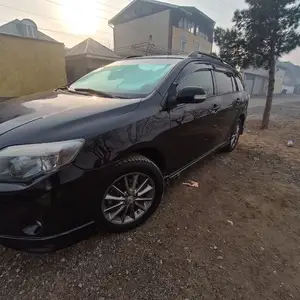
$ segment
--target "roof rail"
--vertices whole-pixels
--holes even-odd
[[[123,59],[128,59],[132,58],[141,57],[141,55],[130,55],[132,56],[128,56]]]
[[[198,51],[195,51],[191,52],[188,56],[188,57],[195,58],[203,56],[204,57],[208,57],[218,60],[227,65],[235,69],[234,67],[226,62],[222,59],[217,56],[212,54],[208,54],[203,52]]]

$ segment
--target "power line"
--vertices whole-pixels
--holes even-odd
[[[41,15],[39,14],[33,13],[29,11],[22,9],[6,5],[2,4],[0,4],[0,6],[6,7],[6,8],[14,10],[19,11],[33,15],[34,15],[41,18],[46,18],[57,21],[61,24],[63,24],[61,20],[53,17]],[[101,30],[97,30],[96,33],[100,33],[101,34],[103,33],[111,36],[113,34],[110,32]],[[68,34],[69,33],[48,29],[44,29],[40,27],[39,27],[40,29],[51,32],[58,32],[66,34]],[[136,26],[128,24],[128,26],[136,30]],[[110,20],[110,18],[108,18],[102,17],[98,16],[103,19]],[[55,2],[53,1],[51,0],[52,1],[50,2]],[[46,1],[50,1],[50,0],[48,0]],[[72,35],[71,33],[70,35]],[[108,42],[108,39],[107,40]]]
[[[63,34],[77,38],[81,40],[82,40],[82,37],[78,35],[67,32],[55,30],[39,27],[38,28],[39,30],[43,30],[44,31],[56,33]],[[101,39],[102,41],[106,41],[110,43],[111,41],[107,39]],[[3,22],[10,22],[12,21],[4,20],[5,19],[0,19]]]
[[[10,9],[14,10],[19,11],[33,15],[34,15],[41,18],[46,18],[57,21],[62,24],[63,24],[61,19],[60,21],[60,19],[48,16],[46,16],[34,13],[29,11],[14,7],[2,4],[0,4],[0,6]],[[103,33],[110,35],[111,35],[111,32],[101,30],[97,30],[96,32]],[[103,16],[103,20],[104,19],[110,20],[108,18],[104,18]],[[49,31],[48,28],[47,30]],[[44,30],[46,30],[45,28]]]
[[[119,10],[120,12],[122,8],[120,9],[121,8],[115,6],[109,5],[108,4],[97,1],[95,2],[105,6],[113,8],[118,10],[119,13]],[[55,1],[51,0],[44,0],[44,1],[52,3],[58,5],[62,6],[66,6],[65,4],[59,3]],[[221,12],[213,8],[209,7],[206,8],[212,11],[216,12],[223,15],[223,12]],[[117,11],[115,12],[108,11],[101,9],[99,11],[107,12],[110,13],[115,14],[117,13]],[[220,0],[223,1],[224,3],[228,3],[224,0]],[[106,19],[109,20],[111,19]]]
[[[0,4],[0,6],[2,6],[10,9],[17,10],[23,12],[29,13],[33,15],[40,16],[38,17],[43,17],[44,19],[44,17],[55,20],[59,20],[59,19],[52,17],[48,16],[44,16],[34,13],[31,12],[26,10],[10,6],[2,4]],[[101,19],[110,20],[110,18],[103,17],[101,16],[95,15],[94,17],[100,18]],[[107,12],[107,11],[102,10],[102,11]]]
[[[66,7],[66,5],[62,3],[57,2],[52,0],[44,0],[44,1],[55,4],[61,6]],[[105,6],[117,9],[118,10],[119,10],[121,9],[115,6],[110,5],[97,1],[95,2]],[[116,12],[107,11],[102,9],[99,11],[102,11],[114,14]]]
[[[57,21],[62,24],[63,24],[61,19],[56,18],[48,16],[45,16],[38,14],[19,8],[7,5],[1,4],[0,5],[1,6],[10,9],[14,10],[19,11],[33,15],[34,15],[41,18],[46,18]],[[38,27],[42,30],[48,31],[51,32],[61,33],[67,35],[74,36],[77,38],[79,38],[79,36],[71,33],[45,28]],[[62,6],[66,6],[64,4],[51,0],[44,0],[47,2],[58,5]],[[101,30],[97,30],[96,33],[103,33],[111,36],[113,34],[112,33],[107,31]],[[99,16],[94,16],[101,19],[110,20],[110,18],[103,17]],[[127,24],[128,26],[133,28],[135,31],[137,27],[131,24]],[[105,4],[98,1],[95,1],[98,3],[108,6],[108,5]],[[107,11],[103,10],[98,10],[101,11],[112,13],[112,12]],[[217,10],[211,9],[212,10],[213,10],[219,13]],[[105,40],[109,41],[108,39]],[[221,0],[224,1],[226,0]]]

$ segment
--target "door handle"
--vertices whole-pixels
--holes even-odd
[[[221,105],[214,104],[212,108],[212,113],[215,114],[219,111],[221,107],[219,106]]]

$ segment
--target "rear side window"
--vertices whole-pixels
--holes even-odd
[[[177,87],[177,91],[178,91],[185,87],[202,87],[206,92],[208,96],[210,96],[214,94],[214,89],[212,75],[210,70],[200,70],[191,74],[186,77],[179,83]]]
[[[233,91],[232,76],[231,76],[228,74],[221,72],[215,72],[216,82],[217,86],[218,94],[221,94],[232,93]]]
[[[244,91],[244,86],[240,78],[241,77],[236,76],[236,78],[235,76],[238,87],[239,91]]]

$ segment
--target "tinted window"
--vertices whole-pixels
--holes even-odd
[[[219,72],[215,72],[217,88],[218,90],[218,94],[223,94],[233,92],[233,88],[231,76],[226,74],[227,73]]]
[[[239,91],[243,91],[244,89],[244,88],[243,84],[241,80],[238,76],[234,77],[236,78],[236,80],[238,87]]]
[[[177,88],[178,91],[182,89],[184,87],[201,87],[206,90],[207,95],[213,95],[214,93],[214,89],[211,71],[207,70],[199,70],[185,77],[179,84]]]
[[[161,60],[155,59],[141,59],[139,60],[125,60],[116,62],[94,71],[84,76],[73,83],[70,87],[70,89],[83,88],[87,88],[106,92],[116,96],[141,97],[145,96],[151,93],[166,74],[168,74],[173,67],[180,61],[176,59]]]

